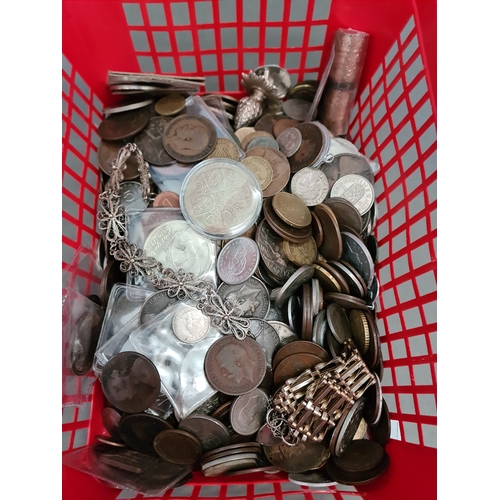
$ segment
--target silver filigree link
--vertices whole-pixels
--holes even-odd
[[[109,241],[112,245],[117,243],[120,240],[126,240],[128,235],[126,227],[127,218],[126,216],[125,209],[120,203],[120,197],[109,191],[105,191],[99,195],[99,198],[102,210],[96,214],[99,222],[99,229],[105,232],[107,241]]]
[[[153,270],[157,267],[158,262],[155,258],[146,256],[145,252],[135,244],[130,244],[125,240],[121,240],[114,244],[111,250],[115,259],[120,262],[120,268],[123,273],[129,272],[132,277],[143,276],[150,276],[153,274]]]
[[[199,302],[204,300],[206,295],[209,290],[213,289],[212,283],[207,280],[199,280],[195,278],[193,273],[186,272],[181,269],[176,272],[170,268],[164,268],[162,264],[158,263],[157,269],[159,273],[151,275],[150,280],[155,287],[161,290],[167,290],[168,297],[183,300],[186,298]]]

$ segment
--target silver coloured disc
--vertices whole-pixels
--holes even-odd
[[[305,283],[309,282],[313,276],[315,271],[314,267],[311,265],[305,265],[296,270],[292,275],[281,288],[276,298],[275,303],[276,307],[280,308],[284,306],[289,297],[293,295],[297,289]]]
[[[247,237],[238,237],[228,242],[219,253],[217,263],[217,271],[219,276],[225,283],[232,284],[239,284],[252,277],[259,263],[259,257],[260,255],[258,247],[254,240]]]
[[[217,291],[218,295],[224,300],[230,301],[241,310],[243,317],[264,319],[268,313],[270,305],[269,294],[265,285],[255,277],[252,277],[241,284],[231,285],[224,283],[220,285]]]
[[[286,129],[277,137],[277,142],[279,146],[280,150],[286,157],[290,157],[298,151],[302,142],[302,136],[301,131],[294,127]]]
[[[289,326],[282,322],[276,321],[269,321],[269,323],[277,332],[280,339],[280,343],[281,347],[291,342],[296,341],[300,339],[294,331]]]
[[[110,114],[123,112],[137,109],[145,107],[153,103],[154,101],[153,99],[149,99],[144,101],[123,105],[111,106],[103,109],[103,114],[108,115]]]
[[[147,208],[147,203],[145,203],[142,194],[142,185],[140,182],[130,181],[120,182],[119,189],[120,203],[127,209],[142,209]]]
[[[172,325],[174,333],[179,340],[189,344],[193,344],[203,339],[206,335],[208,333],[210,324],[208,316],[205,316],[201,311],[194,307],[185,306],[178,310],[173,317]]]
[[[339,197],[344,198],[351,202],[360,213],[362,215],[366,214],[371,208],[375,199],[375,194],[373,185],[365,178],[360,175],[354,174],[348,174],[338,179],[333,185],[331,190],[330,197]]]
[[[278,334],[272,325],[271,325],[266,321],[254,318],[250,320],[250,333],[262,348],[265,354],[266,360],[269,366],[272,366],[272,362],[274,355],[280,346],[280,339]]]
[[[294,176],[291,183],[291,192],[300,199],[308,206],[314,206],[323,202],[328,194],[329,185],[328,180],[323,171],[306,167],[298,171]]]

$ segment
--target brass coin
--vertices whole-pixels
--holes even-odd
[[[246,151],[249,145],[252,141],[254,139],[260,137],[267,137],[271,139],[275,139],[274,138],[270,133],[260,130],[254,130],[254,131],[245,136],[240,140],[242,148],[242,149]]]
[[[310,211],[303,201],[295,195],[282,191],[272,197],[272,206],[276,214],[287,224],[296,228],[304,228],[310,225],[312,220]]]
[[[352,339],[352,332],[350,324],[345,312],[338,304],[333,303],[328,306],[326,310],[327,314],[327,319],[330,330],[338,342],[341,343],[350,339]]]
[[[177,114],[184,109],[185,105],[185,99],[182,95],[178,94],[169,94],[158,101],[155,105],[155,110],[159,115],[164,116],[173,116]]]
[[[300,353],[307,353],[312,354],[320,358],[324,362],[330,361],[331,357],[327,351],[320,346],[312,342],[308,341],[299,340],[299,341],[290,342],[281,348],[276,354],[273,360],[273,370],[275,370],[279,363],[284,359],[289,356],[293,354]]]
[[[295,244],[290,242],[286,240],[283,243],[283,250],[288,259],[296,265],[299,266],[307,265],[311,264],[316,261],[317,255],[317,247],[314,238],[310,237],[305,243],[299,244]]]
[[[108,141],[116,141],[133,137],[143,130],[148,125],[149,119],[149,112],[143,108],[122,112],[110,115],[105,118],[98,127],[97,132],[101,139]]]
[[[356,297],[351,296],[343,293],[329,292],[324,294],[324,301],[330,303],[334,302],[336,303],[345,309],[360,309],[364,310],[369,311],[369,310],[365,301]]]
[[[240,161],[246,167],[254,174],[258,181],[263,191],[271,184],[273,176],[273,171],[269,162],[263,158],[256,156],[248,156]]]
[[[188,465],[193,464],[198,461],[202,454],[202,446],[200,442],[196,437],[189,433],[178,429],[168,429],[158,433],[154,439],[153,444],[155,450],[161,458],[170,462],[181,465]]]
[[[98,146],[97,155],[99,166],[100,168],[106,175],[111,176],[112,172],[112,163],[117,158],[119,150],[126,145],[126,141],[106,141],[102,140]],[[131,155],[126,161],[126,167],[123,172],[124,178],[125,181],[130,180],[137,179],[140,175],[138,164],[135,155]]]
[[[277,215],[272,207],[272,198],[265,198],[263,205],[263,210],[265,219],[273,230],[280,236],[285,239],[294,243],[305,243],[312,235],[312,229],[310,225],[304,228],[295,228],[282,221]]]
[[[370,312],[365,315],[368,322],[370,333],[370,344],[368,349],[366,353],[363,357],[363,359],[371,371],[376,366],[381,363],[382,359],[382,353],[381,348],[380,337],[377,325],[375,320]]]
[[[325,464],[330,454],[323,444],[310,440],[300,442],[295,446],[290,446],[284,443],[278,446],[263,446],[264,452],[268,461],[283,471],[295,473],[304,472],[319,468]]]
[[[331,209],[326,204],[319,204],[314,207],[314,211],[320,220],[324,235],[324,240],[322,246],[317,250],[328,260],[338,260],[342,257],[343,242],[338,223]]]
[[[214,150],[217,140],[217,133],[214,125],[207,119],[198,115],[182,115],[173,119],[168,125],[163,136],[163,144],[168,154],[177,160],[182,163],[196,163],[207,157]]]
[[[235,134],[241,144],[242,141],[246,136],[255,131],[255,128],[253,127],[242,127],[235,131]]]
[[[364,355],[368,350],[370,343],[370,331],[368,322],[367,317],[367,313],[357,309],[351,309],[349,316],[349,321],[351,325],[352,333],[352,338],[361,355]]]
[[[234,142],[228,139],[224,138],[218,138],[214,149],[207,158],[227,158],[238,161],[239,159],[239,153],[237,147]]]
[[[279,388],[290,378],[295,378],[307,369],[310,369],[324,361],[320,358],[312,354],[304,353],[297,353],[287,357],[284,359],[277,365],[273,375],[274,384],[275,388]]]
[[[276,139],[285,129],[292,128],[299,124],[299,121],[296,120],[291,118],[284,117],[282,120],[277,121],[273,124],[272,131],[273,134]]]
[[[342,291],[342,287],[335,277],[334,277],[326,270],[316,262],[312,264],[315,269],[314,277],[319,280],[320,284],[326,292],[334,292],[338,293]]]
[[[356,269],[352,265],[345,261],[341,260],[339,262],[331,261],[331,266],[338,270],[342,275],[345,279],[349,286],[349,294],[355,296],[359,298],[364,298],[368,292],[367,287],[363,279]]]
[[[325,270],[337,281],[340,286],[340,292],[342,293],[349,294],[350,292],[349,284],[342,274],[337,270],[335,265],[336,261],[329,262],[317,260],[315,263],[321,267]]]

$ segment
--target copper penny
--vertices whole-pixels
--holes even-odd
[[[352,334],[352,338],[357,348],[362,356],[367,353],[370,343],[370,331],[367,316],[369,314],[358,309],[351,309],[349,316],[349,321],[351,325]]]
[[[300,442],[295,446],[290,446],[284,443],[278,446],[264,446],[263,449],[267,459],[274,465],[283,471],[295,473],[304,472],[319,468],[325,464],[329,456],[329,452],[322,443],[315,442],[310,439],[304,442]]]
[[[327,292],[329,293],[325,293],[324,298],[325,302],[330,303],[334,302],[336,303],[345,309],[360,309],[364,310],[369,311],[369,310],[365,301],[356,297],[351,296],[343,293]]]
[[[230,409],[233,401],[232,397],[230,400],[224,403],[212,412],[211,417],[216,419],[222,422],[226,426],[230,425],[229,414]]]
[[[144,129],[148,125],[149,119],[149,114],[147,110],[143,108],[113,114],[108,116],[102,121],[97,130],[98,135],[104,140],[109,141],[115,141],[132,137],[136,135]]]
[[[264,198],[272,196],[283,190],[288,183],[291,174],[290,169],[290,165],[287,158],[281,152],[265,146],[258,146],[247,151],[246,153],[247,157],[252,156],[256,156],[261,157],[268,161],[271,166],[273,173],[271,184],[263,191],[263,196]]]
[[[329,273],[335,280],[340,286],[340,292],[342,293],[349,294],[350,292],[349,284],[342,274],[337,270],[336,265],[336,261],[325,262],[319,261],[314,262],[321,267]]]
[[[311,354],[321,359],[322,362],[328,362],[331,358],[327,351],[320,346],[310,341],[299,340],[299,341],[290,342],[284,346],[277,352],[273,361],[273,370],[275,370],[279,363],[285,359],[285,358],[294,354],[299,354],[304,353]]]
[[[295,228],[287,224],[280,219],[275,212],[272,206],[272,198],[265,198],[263,205],[263,210],[264,216],[270,227],[281,237],[293,243],[305,243],[312,235],[312,229],[310,225],[304,228]]]
[[[107,175],[111,177],[112,171],[112,163],[117,158],[119,150],[126,145],[126,141],[120,141],[114,142],[102,140],[99,144],[97,152],[97,156],[100,169]],[[124,177],[124,181],[136,179],[140,176],[138,165],[135,155],[131,155],[126,161],[126,167],[123,172]]]
[[[324,241],[318,251],[328,260],[338,260],[342,257],[343,242],[338,223],[331,209],[326,204],[319,204],[314,207],[314,211],[320,220],[324,235]]]
[[[120,423],[120,435],[123,440],[128,446],[136,451],[149,455],[156,455],[156,451],[153,444],[155,437],[161,432],[169,428],[167,423],[161,418],[146,413],[130,414],[123,417]]]
[[[324,239],[324,235],[320,219],[319,218],[314,211],[311,211],[312,222],[311,223],[312,225],[313,237],[315,240],[317,247],[321,247],[323,245]]]
[[[214,125],[207,119],[198,115],[182,115],[173,119],[168,125],[163,136],[163,144],[165,149],[170,156],[182,163],[196,163],[207,157],[215,148],[217,140],[217,133]]]
[[[308,341],[312,341],[313,320],[312,299],[312,295],[311,286],[308,284],[304,284],[302,288],[302,321],[301,336],[302,340]]]
[[[371,439],[375,441],[383,447],[385,447],[389,441],[391,432],[391,425],[390,414],[385,399],[382,398],[382,405],[381,416],[379,421],[377,425],[368,426],[368,432]]]
[[[258,181],[263,191],[270,185],[273,177],[273,171],[268,161],[263,158],[256,156],[247,156],[240,161],[246,167],[254,174]]]
[[[266,361],[263,349],[256,341],[248,337],[241,341],[232,336],[227,336],[216,341],[209,349],[205,358],[205,371],[208,381],[214,388],[225,394],[234,395],[242,395],[250,392],[259,386],[265,376],[266,368]]]
[[[218,420],[212,417],[202,414],[191,414],[180,422],[178,426],[178,429],[191,433],[198,438],[201,443],[204,454],[222,446],[226,446],[229,442],[230,437],[229,432],[226,426]]]
[[[231,424],[234,431],[241,435],[248,436],[254,435],[264,423],[267,411],[268,395],[264,390],[257,388],[247,394],[240,396],[233,402],[230,413]]]
[[[134,141],[142,152],[145,160],[153,165],[164,166],[175,163],[175,159],[170,156],[166,151],[163,145],[163,135],[168,125],[173,119],[160,116],[161,117],[156,117],[150,118],[148,125],[139,135],[135,137]]]
[[[278,364],[274,372],[274,386],[277,388],[281,387],[289,378],[295,378],[307,369],[311,368],[324,361],[320,358],[312,354],[304,353],[297,353],[287,357]]]
[[[119,437],[119,424],[121,417],[121,413],[113,408],[109,407],[104,407],[101,413],[102,422],[106,430],[110,435],[112,437]]]
[[[317,247],[313,236],[304,243],[298,244],[292,243],[286,240],[283,243],[283,250],[288,259],[296,265],[298,266],[309,265],[316,261],[317,257]]]
[[[283,192],[278,193],[272,197],[272,206],[276,214],[287,224],[293,227],[301,229],[301,228],[305,228],[311,224],[311,212],[301,199],[293,194],[281,191]]]
[[[276,138],[286,129],[294,127],[299,124],[299,121],[290,118],[284,117],[280,120],[274,123],[272,128],[272,132],[275,138]]]
[[[262,116],[255,124],[254,129],[260,131],[264,131],[268,133],[273,135],[273,127],[276,122],[288,119],[283,115],[269,113]]]
[[[102,371],[100,378],[104,394],[111,404],[119,410],[128,413],[137,413],[145,410],[154,404],[160,392],[160,378],[156,366],[146,357],[136,352],[126,351],[114,356],[107,362]]]
[[[361,233],[363,224],[361,216],[359,212],[351,202],[344,198],[336,197],[332,198],[327,198],[323,203],[327,205],[334,213],[341,231],[342,231],[344,227],[351,227],[356,233]]]
[[[367,291],[366,285],[365,285],[363,280],[357,271],[349,264],[344,261],[330,261],[329,263],[338,273],[342,275],[343,279],[347,282],[348,286],[348,290],[344,292],[356,297],[362,298],[366,295]]]
[[[289,162],[292,173],[296,173],[303,168],[312,166],[318,159],[323,148],[324,139],[321,129],[312,122],[298,123],[295,127],[302,133],[302,141],[299,150],[289,158]]]
[[[196,437],[189,433],[178,429],[169,429],[159,432],[154,439],[153,444],[155,450],[161,458],[170,462],[181,465],[188,465],[193,464],[198,461],[202,453],[202,446],[200,442]]]
[[[156,208],[160,207],[175,208],[180,208],[179,195],[174,192],[166,191],[158,193],[153,202],[153,207]]]
[[[330,330],[338,342],[342,343],[347,340],[352,339],[352,332],[350,324],[348,319],[343,309],[337,304],[333,303],[328,306],[326,310],[327,314],[327,319]]]
[[[321,265],[318,260],[312,264],[315,270],[314,276],[320,283],[323,288],[327,292],[334,292],[338,293],[342,291],[341,286],[337,279]]]

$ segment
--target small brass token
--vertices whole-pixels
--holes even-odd
[[[363,355],[367,353],[370,343],[370,330],[368,322],[366,315],[363,311],[356,309],[351,309],[349,316],[349,320],[351,327],[353,336],[353,340],[359,350],[361,355]]]
[[[286,240],[283,241],[283,251],[288,259],[297,266],[301,266],[311,264],[316,261],[317,255],[317,247],[314,238],[311,237],[306,243],[298,244],[292,243]]]
[[[239,155],[238,150],[234,142],[228,139],[222,138],[218,138],[214,149],[210,155],[206,158],[226,158],[238,161],[239,159]]]
[[[275,212],[284,222],[295,228],[303,228],[309,226],[312,220],[310,211],[301,199],[292,194],[283,191],[276,194],[272,199],[272,205]]]
[[[260,157],[254,156],[248,156],[240,161],[241,163],[251,171],[255,176],[259,182],[260,186],[263,191],[271,184],[273,176],[273,171],[271,166],[269,162],[265,159]]]
[[[164,97],[158,101],[155,105],[155,110],[159,115],[166,116],[173,116],[177,114],[184,109],[185,105],[185,98],[178,94],[171,94]]]

